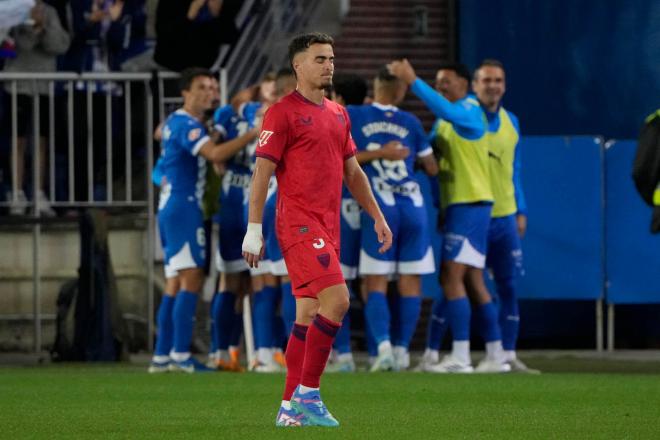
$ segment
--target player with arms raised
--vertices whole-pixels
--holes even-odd
[[[297,79],[297,90],[283,98],[266,113],[256,153],[257,158],[251,186],[248,229],[242,247],[244,256],[250,266],[257,266],[263,251],[262,220],[269,179],[275,171],[278,183],[276,231],[289,273],[296,302],[296,319],[286,350],[287,373],[283,401],[276,420],[277,426],[339,426],[322,402],[319,391],[320,381],[336,334],[349,305],[349,296],[339,261],[340,214],[342,178],[357,201],[375,221],[374,229],[382,245],[381,252],[385,252],[392,244],[392,235],[372,193],[367,179],[355,157],[356,150],[350,134],[350,122],[345,109],[324,97],[324,89],[331,84],[334,67],[333,39],[326,34],[310,33],[293,38],[289,46],[289,59]]]

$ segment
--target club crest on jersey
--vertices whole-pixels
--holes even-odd
[[[266,145],[271,136],[275,133],[272,131],[263,130],[260,134],[258,142],[260,147]]]
[[[325,242],[322,238],[318,238],[313,241],[312,246],[316,249],[322,249],[324,246],[325,248]]]
[[[322,266],[328,269],[330,261],[330,257],[329,253],[324,253],[317,256],[317,259]]]
[[[299,124],[305,126],[309,126],[313,125],[312,117],[311,116],[303,117],[305,116],[300,116],[298,120]]]
[[[201,135],[201,128],[194,128],[188,132],[188,140],[190,141],[194,141],[198,139]]]

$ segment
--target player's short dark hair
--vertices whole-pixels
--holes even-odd
[[[474,73],[475,79],[477,73],[481,68],[486,67],[495,67],[500,68],[503,72],[505,71],[504,66],[502,62],[496,59],[491,58],[487,58],[482,61],[474,71]]]
[[[368,86],[366,81],[358,75],[342,73],[333,75],[333,82],[332,87],[335,93],[343,98],[346,105],[359,105],[363,104],[368,92]]]
[[[329,44],[334,47],[334,39],[328,34],[316,32],[302,34],[293,38],[289,44],[288,48],[289,62],[292,68],[293,66],[293,60],[295,55],[308,49],[312,44]]]
[[[471,80],[471,75],[470,71],[467,66],[461,63],[453,62],[448,63],[444,63],[439,66],[437,70],[450,70],[456,73],[460,77],[465,79],[469,83]]]
[[[262,77],[260,82],[266,82],[275,81],[275,80],[277,76],[277,72],[273,71],[269,71]]]
[[[191,67],[187,68],[181,72],[179,82],[179,89],[181,92],[185,90],[189,90],[194,79],[201,76],[211,78],[213,78],[213,75],[211,71],[207,69],[198,67]]]

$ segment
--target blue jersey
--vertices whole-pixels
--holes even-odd
[[[257,112],[262,103],[254,102],[249,102],[242,105],[237,113],[231,105],[226,105],[217,109],[214,115],[214,125],[216,130],[221,134],[223,141],[228,141],[241,136],[254,127],[254,123]],[[227,163],[228,169],[241,172],[249,172],[253,166],[254,158],[257,142],[255,139],[234,155]]]
[[[410,113],[400,110],[393,106],[382,105],[375,103],[371,105],[353,106],[347,107],[352,126],[351,133],[359,151],[370,151],[379,149],[390,141],[398,141],[405,147],[410,149],[410,155],[404,160],[393,161],[382,159],[376,159],[362,166],[372,185],[379,183],[394,186],[399,186],[414,180],[414,166],[416,158],[431,154],[432,150],[428,143],[427,138],[419,119]]]
[[[163,129],[161,157],[159,161],[164,184],[161,192],[162,196],[171,194],[185,197],[194,196],[199,203],[202,199],[205,187],[206,173],[206,162],[204,158],[197,156],[200,149],[209,139],[205,126],[181,108],[168,117]]]

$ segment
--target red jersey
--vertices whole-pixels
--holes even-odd
[[[350,133],[350,121],[346,110],[341,106],[325,98],[321,105],[313,103],[296,91],[285,97],[268,109],[265,115],[255,155],[272,161],[277,165],[275,172],[278,184],[276,231],[282,252],[298,242],[325,236],[332,240],[335,249],[339,249],[341,195],[344,161],[355,155],[356,149]]]

